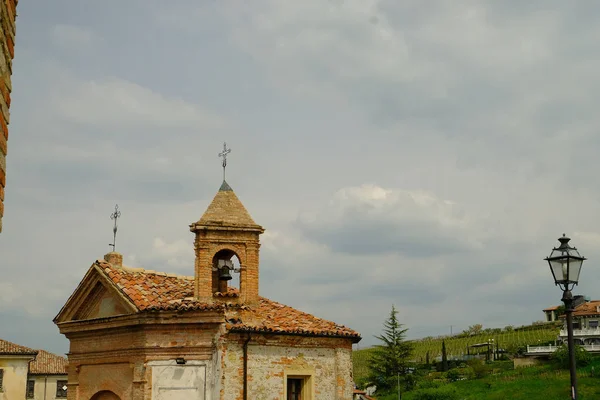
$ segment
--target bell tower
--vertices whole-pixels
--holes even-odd
[[[248,212],[227,182],[224,179],[222,185],[200,220],[190,225],[190,231],[195,234],[195,298],[201,301],[211,303],[228,291],[227,283],[231,278],[232,273],[240,272],[240,283],[239,298],[241,302],[246,304],[257,303],[259,296],[259,235],[265,231],[261,226],[255,223]],[[235,255],[239,261],[240,269],[235,269],[232,261]]]

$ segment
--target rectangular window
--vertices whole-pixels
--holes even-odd
[[[3,390],[3,380],[4,370],[2,369],[0,369],[0,392],[4,391]]]
[[[588,324],[589,328],[595,329],[598,328],[598,320],[590,320]]]
[[[35,388],[35,380],[28,380],[27,382],[27,386],[26,397],[29,398],[34,398]]]
[[[295,378],[287,378],[287,400],[303,400],[302,394],[303,384],[303,379]]]
[[[579,321],[573,321],[573,329],[580,329],[580,325]]]
[[[67,381],[63,380],[59,380],[57,381],[56,398],[66,398],[67,396]]]

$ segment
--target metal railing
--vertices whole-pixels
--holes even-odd
[[[581,329],[574,329],[573,331],[573,335],[576,336],[598,336],[599,339],[600,337],[600,328],[583,328]],[[567,335],[567,330],[565,329],[561,329],[560,332],[560,336],[562,337],[566,337]]]

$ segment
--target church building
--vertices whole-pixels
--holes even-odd
[[[60,331],[69,339],[67,400],[191,400],[351,400],[353,395],[352,344],[361,340],[359,333],[345,327],[260,296],[259,289],[259,237],[265,230],[253,220],[225,179],[216,195],[200,219],[189,226],[194,236],[195,263],[193,276],[184,276],[124,266],[122,255],[113,251],[91,265],[80,283],[54,320]],[[239,274],[239,289],[228,286],[234,274]]]

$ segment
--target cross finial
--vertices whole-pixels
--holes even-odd
[[[113,247],[112,251],[115,252],[116,240],[117,228],[118,230],[117,219],[121,217],[121,213],[119,210],[118,205],[119,204],[115,205],[115,210],[110,216],[111,219],[114,220],[113,235],[113,243],[108,245]]]
[[[222,157],[223,159],[222,163],[223,171],[223,179],[225,182],[225,171],[227,163],[227,153],[228,155],[231,151],[231,149],[228,149],[226,143],[227,142],[224,142],[223,146],[223,150],[220,154],[219,152],[219,157]]]

